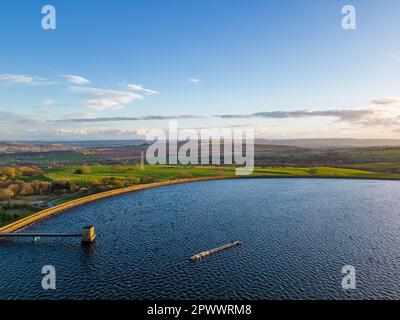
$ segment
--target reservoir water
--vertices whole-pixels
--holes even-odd
[[[145,190],[98,201],[70,210],[25,229],[26,232],[79,232],[86,223],[96,225],[97,242],[89,247],[82,247],[78,238],[43,238],[35,242],[27,237],[0,242],[0,299],[362,299],[400,299],[400,182],[392,181],[318,179],[241,179],[190,183]],[[210,256],[200,261],[190,261],[190,257],[199,252],[225,244],[232,240],[242,241],[242,245]],[[53,265],[56,270],[57,289],[45,291],[40,284],[44,275],[40,272],[45,265]],[[341,272],[344,265],[353,265],[356,271],[356,290],[343,290],[341,283],[344,276]]]

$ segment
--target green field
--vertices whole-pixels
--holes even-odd
[[[43,166],[52,166],[53,164],[62,165],[68,165],[75,164],[88,163],[98,161],[97,157],[93,155],[86,155],[78,152],[70,151],[53,151],[51,152],[32,152],[12,153],[8,153],[0,154],[0,164],[5,166],[10,165],[21,165],[25,164]]]
[[[45,170],[45,176],[53,180],[61,180],[74,181],[84,183],[107,178],[126,179],[130,177],[137,178],[144,177],[148,177],[152,178],[156,181],[161,181],[179,178],[215,176],[235,176],[235,167],[191,166],[151,165],[146,165],[144,170],[140,170],[138,166],[134,165],[118,166],[103,165],[99,166],[90,166],[90,174],[74,174],[75,170],[82,167],[74,166]],[[346,168],[321,167],[309,168],[294,167],[276,168],[264,168],[256,167],[253,172],[252,176],[279,177],[326,177],[349,178],[395,179],[400,179],[400,174],[396,174]]]
[[[74,171],[82,167],[80,166],[73,166],[50,169],[45,171],[45,176],[54,180],[65,180],[85,183],[106,178],[110,178],[125,179],[131,177],[137,178],[146,177],[154,178],[156,181],[161,181],[192,176],[193,177],[203,177],[221,175],[234,175],[234,168],[214,167],[191,167],[162,165],[146,165],[144,170],[140,170],[139,166],[133,165],[114,166],[108,165],[98,165],[96,166],[90,166],[90,174],[75,174]]]

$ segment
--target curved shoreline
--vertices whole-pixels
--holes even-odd
[[[205,177],[181,179],[163,181],[154,183],[137,185],[103,192],[87,196],[64,203],[48,209],[43,210],[18,220],[2,227],[0,227],[0,232],[8,233],[17,231],[42,220],[67,210],[92,202],[106,198],[127,193],[163,186],[193,182],[201,181],[229,179],[236,177],[217,176],[212,177]]]
[[[0,228],[0,232],[8,233],[20,230],[47,218],[76,207],[99,200],[118,195],[163,186],[202,181],[232,179],[265,178],[279,178],[277,179],[286,178],[303,178],[308,179],[312,178],[317,179],[345,179],[368,180],[400,181],[398,179],[355,177],[353,177],[311,176],[279,176],[281,177],[271,176],[213,176],[211,177],[203,177],[180,179],[138,185],[117,189],[107,191],[87,196],[64,203],[48,209],[43,210],[6,225]]]

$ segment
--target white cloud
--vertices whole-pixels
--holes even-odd
[[[46,113],[51,111],[51,106],[54,105],[55,101],[52,99],[46,99],[41,105],[37,107],[38,112],[42,113]]]
[[[193,84],[198,85],[200,84],[200,80],[195,78],[190,78],[189,81],[190,82]]]
[[[85,129],[66,129],[62,128],[56,130],[55,133],[56,136],[72,136],[70,135],[77,136],[87,136],[89,133],[89,131]]]
[[[371,101],[372,104],[377,105],[400,105],[400,97],[390,97],[388,98],[376,99]]]
[[[6,74],[0,74],[0,82],[5,83],[25,84],[28,84],[34,81],[35,80],[31,77],[24,75]]]
[[[390,58],[396,61],[396,62],[400,62],[400,52],[386,51],[382,51],[381,54],[382,55]]]
[[[376,110],[371,108],[367,109],[339,109],[325,110],[307,109],[287,111],[278,110],[276,111],[270,111],[260,112],[249,114],[234,114],[218,115],[219,118],[226,119],[235,119],[258,118],[283,119],[286,118],[299,118],[322,117],[330,117],[337,118],[341,121],[356,121],[362,119],[366,117],[375,115]]]
[[[39,133],[40,132],[36,129],[30,128],[32,129],[28,129],[28,133],[32,135],[38,135]]]
[[[139,137],[145,137],[150,130],[149,128],[135,128],[137,129],[130,130],[110,129],[93,131],[92,134],[108,136],[116,136],[120,137],[124,136],[135,137],[141,136]]]
[[[52,131],[41,131],[34,129],[29,129],[28,132],[36,135],[40,134],[49,137],[53,137],[72,138],[76,137],[95,138],[104,138],[111,139],[121,137],[145,137],[148,132],[149,132],[150,128],[137,128],[132,130],[112,129],[97,129],[75,128],[59,128]]]
[[[13,85],[40,85],[53,84],[56,82],[49,81],[46,79],[41,77],[33,76],[22,75],[12,74],[0,74],[0,84]]]
[[[203,118],[202,116],[190,115],[150,115],[138,117],[123,116],[113,117],[94,117],[94,113],[88,114],[90,115],[84,114],[79,114],[66,116],[61,119],[55,120],[48,120],[48,122],[60,122],[83,123],[107,122],[128,121],[138,121],[159,120],[175,120],[198,119]]]
[[[275,119],[303,119],[321,117],[330,118],[338,122],[344,122],[354,126],[387,129],[400,128],[400,110],[392,107],[384,107],[387,105],[396,105],[400,103],[400,98],[384,98],[386,99],[372,100],[373,105],[367,108],[359,109],[337,109],[325,110],[307,109],[287,111],[281,111],[283,110],[259,112],[250,114],[232,114],[218,115],[216,116],[222,119],[248,119],[252,118]]]
[[[73,87],[69,89],[73,92],[82,93],[92,97],[86,101],[87,107],[96,110],[106,110],[108,109],[113,110],[117,110],[122,108],[126,105],[135,100],[138,100],[143,98],[142,96],[131,92],[116,90],[104,89],[89,87]]]
[[[81,112],[77,113],[67,114],[62,117],[62,120],[55,120],[55,122],[69,121],[68,120],[68,119],[73,118],[86,119],[90,119],[96,116],[96,112],[90,111],[88,112]],[[54,120],[53,121],[49,120],[47,121],[49,122],[53,122]]]
[[[149,130],[149,128],[138,128],[134,130],[136,136],[137,135],[142,136],[146,136],[148,134]]]
[[[21,124],[36,123],[38,121],[28,116],[15,113],[11,112],[5,111],[0,110],[0,124],[13,124],[17,123]]]
[[[157,91],[144,88],[143,85],[129,84],[128,83],[127,88],[131,90],[136,91],[142,92],[147,95],[152,95],[159,94],[159,92]]]
[[[67,81],[74,84],[78,85],[82,85],[89,84],[90,82],[89,80],[81,76],[75,75],[62,75],[62,77],[66,78]]]

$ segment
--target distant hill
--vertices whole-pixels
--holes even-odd
[[[55,141],[51,140],[47,141],[21,141],[17,143],[20,143],[32,145],[41,145],[45,146],[54,145],[60,145],[81,148],[95,148],[112,147],[135,146],[143,144],[147,142],[144,140],[139,139],[135,140],[81,140],[71,141],[65,140]]]
[[[6,142],[0,142],[0,154],[16,153],[27,152],[27,153],[32,152],[44,152],[65,151],[73,151],[76,149],[73,145],[55,143],[31,142],[26,142],[8,141]]]
[[[299,147],[304,148],[310,148],[341,147],[370,147],[389,146],[393,147],[400,146],[400,139],[256,139],[254,144],[269,145],[283,145]]]
[[[58,151],[68,151],[80,149],[103,148],[111,148],[134,147],[152,143],[142,139],[136,140],[104,140],[82,141],[8,141],[0,142],[0,153],[21,152],[35,152]],[[335,148],[358,147],[381,147],[385,146],[392,147],[400,147],[400,139],[255,139],[255,144],[265,146],[267,145],[272,146],[307,148]]]
[[[326,139],[255,139],[255,144],[268,145],[293,146],[296,147],[305,148],[344,147],[367,147],[390,146],[400,146],[400,139],[331,139]],[[141,140],[114,140],[92,141],[73,141],[47,142],[52,144],[57,143],[72,146],[83,148],[115,147],[133,146],[137,146],[150,143],[148,141],[140,139]]]

